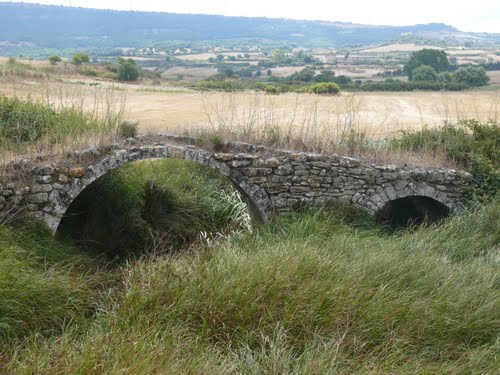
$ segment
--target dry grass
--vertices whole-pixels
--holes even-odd
[[[222,138],[264,143],[277,147],[324,152],[334,152],[364,157],[385,162],[434,165],[445,162],[431,157],[427,160],[420,158],[403,158],[399,155],[367,155],[358,148],[352,148],[353,144],[383,145],[385,140],[406,131],[417,131],[423,128],[439,126],[446,122],[454,123],[461,120],[474,118],[483,121],[500,119],[500,90],[484,90],[460,92],[351,93],[345,93],[332,97],[292,93],[276,96],[253,92],[233,93],[212,93],[184,92],[173,86],[156,86],[117,84],[109,82],[98,82],[89,78],[72,82],[31,79],[14,79],[0,78],[0,94],[15,95],[40,99],[59,106],[76,106],[87,111],[98,112],[109,106],[108,97],[114,97],[115,103],[122,102],[124,119],[140,123],[139,132],[148,133],[157,131],[196,134],[203,132],[214,132]]]
[[[217,74],[217,69],[208,67],[208,68],[199,67],[197,68],[189,68],[178,66],[176,66],[169,69],[162,73],[162,77],[169,79],[174,79],[181,75],[186,79],[191,80],[197,80],[205,78]]]
[[[490,83],[493,84],[500,85],[500,71],[488,71],[487,73],[490,78]]]
[[[31,157],[42,155],[48,160],[56,159],[78,149],[93,147],[99,148],[116,141],[118,126],[123,123],[126,99],[126,92],[102,87],[75,85],[68,85],[60,86],[58,90],[49,90],[47,86],[42,86],[38,80],[28,84],[37,89],[30,92],[13,90],[11,94],[21,97],[25,97],[41,104],[49,105],[59,113],[66,113],[71,112],[74,116],[65,115],[59,119],[55,127],[42,137],[32,142],[12,142],[8,140],[0,143],[0,171],[2,165],[20,155],[24,157]],[[0,95],[8,93],[0,88]],[[1,85],[2,89],[7,86]]]

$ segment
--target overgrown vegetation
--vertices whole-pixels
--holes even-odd
[[[333,203],[323,208],[300,209],[267,225],[254,225],[250,233],[247,213],[240,197],[217,172],[178,159],[130,164],[96,180],[74,201],[56,239],[37,226],[11,228],[0,222],[0,373],[192,373],[215,374],[235,373],[314,374],[391,373],[492,374],[498,370],[498,312],[500,308],[498,281],[498,248],[500,244],[500,206],[498,198],[499,128],[497,123],[466,122],[407,134],[389,143],[389,151],[444,153],[456,163],[472,171],[477,183],[469,193],[475,202],[463,213],[447,219],[442,225],[416,228],[387,236],[372,217],[354,208]],[[2,138],[13,144],[35,144],[45,137],[72,134],[70,116],[45,104],[4,97],[0,100]],[[340,134],[336,146],[368,146],[365,139],[354,136],[356,118],[339,119],[335,131]],[[285,145],[294,142],[291,122],[288,130],[268,121],[260,134],[265,140]],[[325,135],[301,136],[317,125],[298,119],[306,132],[298,135],[303,147],[333,147]],[[213,127],[231,133],[232,106],[225,112],[216,114]],[[332,97],[333,103],[353,114],[357,113],[355,96]],[[221,137],[215,132],[198,137],[200,144],[222,145]],[[255,122],[241,131],[243,137],[258,136],[261,130]],[[122,135],[134,133],[133,124],[120,127]]]
[[[99,113],[98,107],[91,113],[78,106],[69,105],[56,108],[46,102],[0,95],[0,154],[7,152],[21,153],[34,146],[44,144],[48,147],[69,142],[74,143],[78,140],[92,139],[96,142],[116,135],[119,128],[123,131],[122,122],[122,114],[119,108],[113,108],[112,98],[108,98],[107,103],[110,107],[100,109],[105,113]]]
[[[428,228],[397,236],[382,236],[364,216],[338,215],[338,210],[310,211],[282,217],[276,224],[255,228],[253,233],[231,238],[209,247],[198,247],[187,253],[147,257],[124,264],[111,273],[121,279],[110,283],[116,288],[102,299],[95,297],[102,288],[95,288],[93,298],[72,288],[76,285],[88,287],[93,283],[74,277],[72,282],[45,283],[39,294],[26,283],[9,283],[9,297],[0,303],[20,313],[14,326],[19,334],[3,338],[1,370],[9,372],[104,373],[118,371],[138,373],[171,372],[216,374],[227,373],[407,373],[423,372],[448,374],[467,373],[494,373],[497,367],[499,294],[496,286],[498,269],[495,259],[499,238],[498,203],[493,203],[452,219],[439,228]],[[33,325],[30,306],[54,306],[59,296],[75,295],[77,301],[88,301],[79,309],[64,309],[65,303],[58,305],[58,312],[69,319],[49,324],[51,335],[36,335],[39,322],[53,319],[53,309],[41,308]],[[38,266],[31,274],[48,281],[66,269],[58,267],[49,272]],[[43,263],[43,258],[31,258],[30,246],[17,254],[23,262]],[[0,275],[5,275],[5,266],[15,271],[17,266],[5,258]],[[86,314],[89,301],[97,301],[93,315]],[[11,253],[2,236],[1,254]],[[94,282],[98,275],[79,270]],[[42,254],[49,256],[55,248],[47,247]],[[67,264],[75,261],[67,254]],[[22,236],[13,241],[17,247]]]
[[[482,200],[495,198],[500,191],[500,124],[496,122],[481,123],[476,120],[461,121],[457,124],[447,124],[439,128],[424,128],[421,132],[408,133],[394,140],[393,144],[395,148],[413,152],[428,152],[436,154],[443,151],[449,159],[471,172],[475,179],[475,185],[467,190],[469,197],[475,200]]]
[[[72,238],[87,248],[96,249],[100,252],[108,254],[111,259],[117,255],[123,258],[131,254],[140,254],[146,249],[160,248],[162,249],[187,247],[203,237],[212,238],[227,232],[246,229],[249,224],[246,207],[227,179],[214,171],[193,163],[173,159],[136,163],[107,174],[87,188],[71,206],[66,219],[62,222],[59,233],[64,238]]]

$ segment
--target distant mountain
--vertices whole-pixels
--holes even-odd
[[[500,41],[500,34],[470,33],[463,33],[455,28],[442,24],[431,24],[408,26],[377,26],[335,22],[290,20],[283,19],[253,18],[147,12],[101,10],[81,8],[0,2],[0,48],[7,49],[14,46],[28,48],[75,49],[129,47],[140,47],[168,41],[192,41],[254,40],[294,43],[301,46],[339,47],[382,43],[410,36],[440,40],[448,38],[486,43]]]

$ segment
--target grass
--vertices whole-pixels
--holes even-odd
[[[59,231],[59,236],[72,238],[88,248],[108,254],[111,259],[116,256],[123,258],[133,254],[142,254],[144,250],[153,251],[188,247],[203,240],[211,240],[231,232],[249,229],[250,222],[245,205],[228,179],[211,169],[192,162],[173,159],[162,159],[151,161],[142,161],[127,165],[104,176],[90,186],[73,202],[61,224]]]
[[[94,107],[91,112],[87,111],[80,105],[67,103],[61,100],[59,105],[43,100],[25,99],[14,96],[6,96],[0,95],[0,162],[4,162],[18,155],[27,155],[43,153],[47,156],[63,155],[65,151],[73,151],[79,148],[91,146],[99,147],[114,140],[119,135],[130,134],[134,127],[124,123],[122,109],[116,107],[112,97],[95,97]]]
[[[105,273],[98,273],[98,264],[91,257],[87,256],[73,246],[53,239],[41,229],[29,229],[17,230],[1,225],[0,230],[0,339],[2,344],[31,335],[48,336],[62,331],[64,327],[85,319],[93,313],[97,307],[98,294],[95,289],[105,278],[109,281]]]
[[[370,216],[338,205],[317,209],[302,210],[279,218],[276,222],[244,231],[247,223],[241,200],[217,175],[178,159],[132,164],[100,178],[75,201],[57,240],[41,229],[32,226],[17,228],[0,225],[0,373],[67,373],[356,374],[390,373],[493,374],[499,372],[500,295],[499,291],[500,207],[498,194],[437,226],[424,227],[386,235]],[[461,151],[466,146],[497,164],[497,148],[490,135],[499,129],[479,126],[476,133],[429,133],[423,138],[409,136],[393,147],[444,147],[444,154]],[[11,99],[22,116],[37,113],[29,104]],[[36,119],[60,115],[54,108],[44,107]],[[27,137],[27,147],[38,142]]]
[[[252,373],[259,374],[340,373],[441,373],[446,374],[469,373],[493,374],[498,368],[498,311],[500,304],[498,289],[498,249],[500,238],[497,202],[467,212],[448,221],[440,228],[425,228],[397,236],[381,235],[375,225],[366,219],[348,224],[332,210],[311,211],[284,217],[275,224],[256,228],[253,233],[232,237],[212,245],[195,248],[187,253],[166,254],[132,260],[119,268],[122,283],[98,307],[96,313],[84,323],[65,325],[61,332],[48,337],[32,334],[21,341],[9,341],[4,348],[4,371],[18,373]],[[70,285],[63,284],[61,288],[71,290]],[[34,298],[46,299],[45,294]]]

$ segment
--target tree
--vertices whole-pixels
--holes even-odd
[[[437,81],[439,77],[438,73],[435,70],[432,66],[426,65],[421,65],[413,70],[412,73],[412,80],[415,81]]]
[[[334,82],[335,78],[335,72],[334,72],[331,70],[325,69],[327,70],[321,70],[321,71],[318,75],[314,76],[314,81],[317,82]]]
[[[61,62],[62,60],[62,58],[58,55],[53,55],[48,58],[48,62],[49,61],[51,65],[55,65]]]
[[[409,80],[413,80],[413,71],[417,68],[423,65],[427,65],[432,67],[437,73],[441,72],[448,71],[449,67],[449,63],[446,52],[442,50],[430,49],[423,49],[413,53],[410,59],[403,69],[404,73],[408,75]]]
[[[90,62],[90,58],[87,54],[80,52],[73,54],[72,63],[75,65],[81,65],[81,64]]]
[[[304,69],[289,76],[288,78],[290,81],[294,81],[311,82],[314,78],[315,74],[315,70],[309,67],[305,67]]]
[[[488,83],[489,79],[484,68],[479,66],[465,66],[467,67],[462,67],[452,73],[452,79],[454,82],[466,84],[470,86],[483,86]]]
[[[270,69],[268,69],[266,73],[268,77],[269,75],[269,77],[272,76],[272,70]]]
[[[118,75],[118,79],[121,81],[134,81],[138,79],[139,75],[139,71],[136,64],[134,60],[130,59],[124,60],[126,59],[120,59],[119,62]]]

